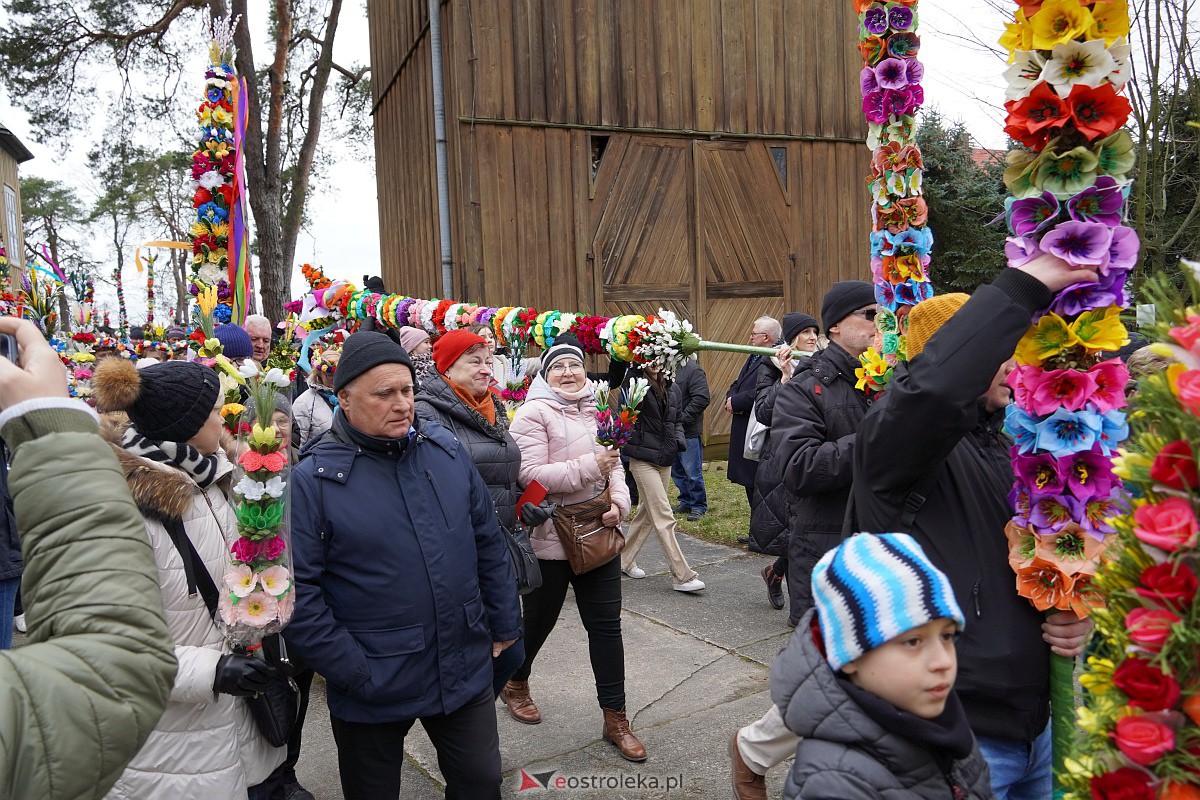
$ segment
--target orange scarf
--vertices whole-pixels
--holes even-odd
[[[485,392],[482,398],[476,399],[456,383],[447,378],[445,379],[456,395],[469,407],[477,412],[492,425],[496,425],[496,409],[490,392]]]

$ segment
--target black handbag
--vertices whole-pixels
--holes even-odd
[[[528,594],[542,585],[542,576],[539,563],[532,546],[528,533],[523,525],[519,521],[514,524],[512,531],[501,525],[517,577],[517,588],[520,595]]]
[[[272,668],[265,691],[245,699],[258,729],[270,745],[278,747],[286,744],[299,717],[300,707],[300,690],[293,678],[283,639],[277,633],[264,637],[261,648],[264,660]],[[186,534],[181,520],[174,519],[165,523],[165,527],[183,562],[189,594],[200,593],[213,619],[217,623],[218,589],[194,546]],[[234,652],[240,655],[246,655],[250,652],[241,647],[235,647]]]

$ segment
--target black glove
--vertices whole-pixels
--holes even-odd
[[[554,504],[544,501],[539,505],[535,505],[531,502],[527,502],[522,505],[520,509],[520,514],[521,520],[527,527],[531,528],[538,527],[550,519],[554,512],[555,508]]]
[[[252,696],[267,689],[271,667],[261,660],[250,656],[234,654],[226,654],[221,657],[217,664],[213,687],[215,692],[237,696]]]

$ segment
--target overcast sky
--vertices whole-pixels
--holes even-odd
[[[1003,61],[996,53],[996,43],[1006,21],[983,0],[921,0],[919,6],[926,107],[932,107],[952,121],[961,120],[980,146],[1003,147]],[[329,177],[327,189],[309,199],[312,225],[298,237],[296,261],[319,264],[328,276],[361,281],[362,274],[378,272],[379,236],[373,163],[342,158]],[[24,114],[5,99],[6,111],[0,121],[16,133],[36,157],[22,166],[22,172],[73,183],[79,173],[80,159],[92,142],[83,142],[77,152],[62,160],[50,149],[36,143]],[[349,0],[343,10],[335,56],[349,63],[369,51],[364,0]],[[131,320],[144,319],[145,291],[134,276],[126,275]],[[304,283],[297,270],[293,283],[294,291],[301,292]],[[198,99],[201,93],[202,70],[196,77],[194,89]],[[844,36],[856,41],[856,31],[845,31]],[[868,200],[864,191],[864,215]]]

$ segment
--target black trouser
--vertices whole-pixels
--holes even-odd
[[[602,709],[625,710],[623,641],[621,631],[621,586],[620,557],[615,557],[606,564],[582,575],[575,575],[566,560],[539,560],[543,581],[541,587],[523,596],[526,660],[513,676],[513,680],[524,681],[529,679],[535,658],[556,624],[566,596],[568,585],[573,586],[581,620],[588,634],[590,660],[596,683],[597,699]]]
[[[445,797],[449,800],[500,800],[501,763],[493,695],[490,687],[465,706],[449,714],[423,717],[419,720],[436,749],[439,767],[446,782]],[[341,786],[345,800],[386,800],[400,797],[404,739],[416,720],[385,723],[362,723],[343,721],[331,716],[331,725],[337,747]]]

